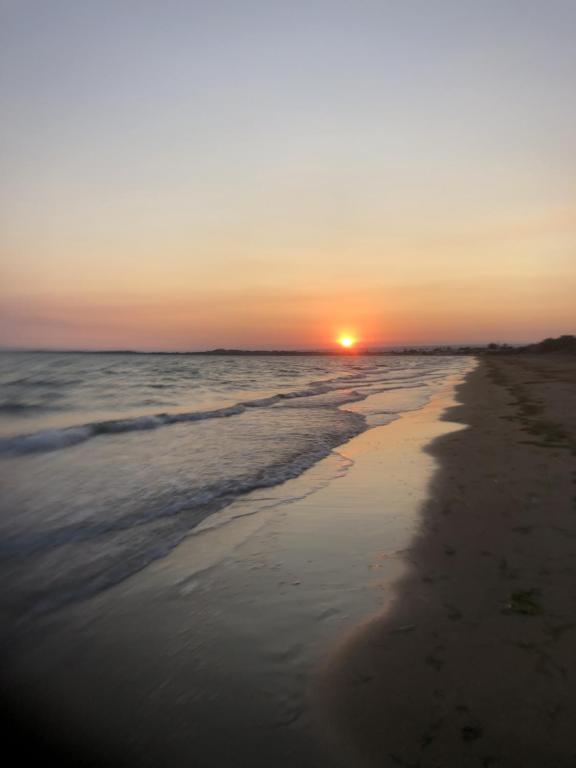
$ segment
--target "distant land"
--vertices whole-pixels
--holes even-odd
[[[345,349],[287,350],[258,350],[227,348],[219,348],[201,351],[153,351],[123,350],[81,350],[2,348],[1,352],[22,353],[72,354],[138,355],[220,356],[383,356],[393,356],[404,355],[408,356],[451,355],[515,354],[530,353],[563,353],[576,354],[576,335],[562,335],[555,338],[547,338],[540,342],[526,345],[501,343],[466,345],[436,345],[404,346]]]

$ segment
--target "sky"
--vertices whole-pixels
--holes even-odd
[[[350,333],[366,345],[505,342],[520,343],[576,331],[576,0],[55,0],[0,0],[1,203],[0,208],[0,346],[45,348],[198,350],[216,347],[313,348],[330,346],[341,332]]]

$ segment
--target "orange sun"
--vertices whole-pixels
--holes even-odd
[[[356,342],[356,339],[349,335],[343,335],[339,337],[338,342],[343,348],[348,349],[352,348]]]

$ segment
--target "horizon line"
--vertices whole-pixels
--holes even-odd
[[[0,346],[0,352],[70,354],[117,354],[168,355],[172,354],[177,355],[256,354],[263,355],[267,354],[332,355],[344,356],[348,355],[375,354],[382,352],[403,351],[407,349],[434,349],[483,348],[494,342],[500,346],[519,347],[525,346],[536,342],[501,342],[488,341],[486,342],[465,342],[414,344],[404,343],[389,345],[377,345],[347,349],[327,347],[305,348],[299,347],[284,349],[274,348],[266,349],[262,348],[218,347],[199,350],[167,350],[153,349],[149,350],[122,348],[85,349],[79,348],[22,347]]]

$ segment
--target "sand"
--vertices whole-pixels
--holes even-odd
[[[319,708],[328,716],[334,740],[347,753],[352,764],[381,766],[479,768],[561,768],[576,765],[576,492],[576,359],[552,356],[512,356],[487,359],[458,391],[462,405],[448,412],[447,418],[464,422],[469,428],[438,439],[428,448],[440,463],[423,514],[420,532],[410,548],[411,569],[399,585],[393,609],[355,629],[335,649],[323,670]]]
[[[306,768],[343,768],[347,766],[537,766],[547,768],[576,765],[570,730],[576,703],[574,676],[576,509],[574,503],[574,458],[571,452],[575,362],[558,357],[517,357],[483,361],[457,392],[462,404],[456,406],[452,381],[424,408],[356,437],[310,471],[287,484],[294,502],[267,509],[268,501],[256,493],[215,516],[170,555],[115,588],[39,622],[11,649],[4,678],[10,695],[35,714],[33,735],[47,737],[91,765]]]

